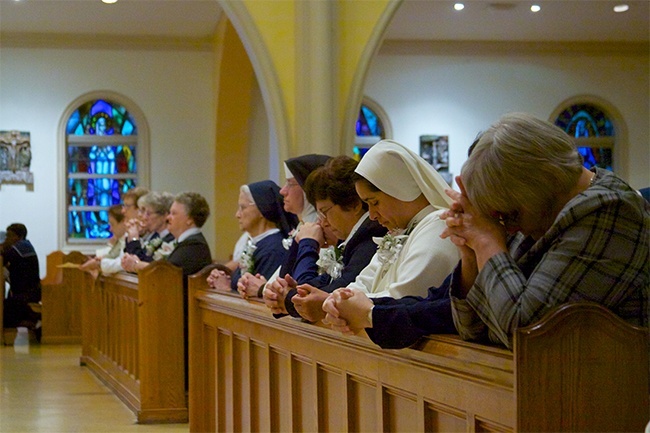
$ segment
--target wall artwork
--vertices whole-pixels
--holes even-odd
[[[449,159],[448,136],[444,135],[422,135],[420,138],[420,156],[432,165],[450,186],[452,184],[453,178],[453,174],[449,172]]]
[[[33,174],[30,170],[32,156],[31,149],[30,133],[13,130],[11,131],[0,131],[0,187],[3,183],[12,184],[25,184],[28,190],[33,191]]]

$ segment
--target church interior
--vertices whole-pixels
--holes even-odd
[[[106,99],[127,110],[134,127],[126,162],[128,174],[115,176],[122,183],[175,194],[193,190],[206,198],[211,213],[203,229],[215,263],[227,262],[241,233],[234,217],[240,185],[268,179],[285,184],[284,160],[309,153],[355,156],[383,138],[395,140],[423,157],[443,141],[445,154],[439,162],[453,188],[474,138],[505,113],[525,112],[558,125],[587,111],[589,121],[607,123],[607,136],[575,132],[577,142],[606,149],[607,167],[635,189],[650,187],[650,3],[646,1],[464,0],[117,0],[0,0],[0,231],[16,221],[25,224],[38,255],[42,285],[63,285],[71,291],[58,307],[78,309],[75,325],[63,324],[76,335],[36,341],[31,333],[26,347],[11,346],[17,334],[7,334],[0,349],[0,432],[327,431],[515,431],[529,428],[520,414],[536,397],[522,358],[534,363],[522,346],[514,350],[459,342],[447,336],[434,336],[416,349],[382,351],[364,338],[335,335],[328,329],[294,320],[277,325],[261,304],[232,297],[217,301],[201,280],[189,278],[189,334],[160,325],[172,314],[183,314],[181,298],[165,313],[142,308],[146,285],[181,277],[165,267],[156,267],[149,283],[128,275],[105,283],[116,297],[97,301],[125,305],[125,315],[112,317],[125,323],[115,344],[102,340],[97,310],[80,311],[93,284],[63,264],[71,253],[93,254],[99,241],[79,235],[77,213],[85,209],[85,175],[76,173],[72,149],[89,143],[71,133],[72,120],[86,103]],[[635,334],[611,356],[614,362],[628,362],[647,379],[648,371],[629,349],[644,338]],[[566,412],[576,419],[590,400],[580,394]],[[580,317],[612,323],[603,311],[589,311]],[[611,399],[640,399],[648,414],[648,396],[612,394]],[[175,359],[171,352],[183,353],[183,343],[201,356]],[[548,349],[539,355],[571,360],[570,353]],[[592,350],[613,351],[600,333]],[[119,343],[137,335],[139,347],[133,350]],[[598,386],[620,386],[624,380],[616,376]],[[583,378],[575,378],[572,389],[556,391],[570,396]],[[53,251],[65,258],[49,268]],[[556,320],[570,320],[570,312],[561,312]],[[90,338],[98,347],[86,348],[84,338]],[[365,108],[375,121],[366,126]],[[177,377],[164,376],[171,364]],[[544,409],[560,403],[549,398]],[[449,397],[450,388],[464,397]],[[614,11],[625,2],[626,11]]]

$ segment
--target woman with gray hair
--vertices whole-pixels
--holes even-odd
[[[632,324],[648,326],[647,297],[650,278],[649,257],[650,208],[636,191],[613,173],[599,168],[585,169],[572,139],[556,126],[526,114],[506,115],[480,136],[457,181],[461,191],[447,191],[454,202],[444,216],[447,227],[442,236],[451,239],[461,252],[461,262],[440,288],[432,289],[426,300],[376,300],[371,306],[360,297],[347,296],[345,316],[334,314],[329,318],[344,332],[365,327],[372,340],[385,347],[407,347],[426,334],[446,332],[448,324],[444,317],[451,301],[454,325],[464,339],[495,341],[509,347],[515,329],[537,322],[552,308],[563,303],[578,301],[597,302]],[[439,296],[441,288],[451,294],[451,298]]]
[[[452,284],[452,302],[456,327],[463,338],[473,339],[485,337],[508,346],[516,328],[536,322],[555,305],[579,300],[598,302],[631,324],[648,326],[647,303],[649,277],[649,256],[650,208],[634,189],[610,171],[597,168],[586,170],[571,138],[556,126],[526,114],[512,114],[503,117],[481,136],[471,156],[464,166],[458,181],[461,191],[450,196],[455,200],[453,211],[448,216],[446,233],[459,248],[463,259],[457,284]]]
[[[132,255],[138,258],[140,261],[149,262],[162,258],[171,252],[170,246],[174,239],[174,237],[167,228],[167,217],[174,198],[172,194],[165,192],[150,192],[138,199],[138,207],[141,220],[148,235],[141,239],[137,226],[130,226],[127,230],[126,244],[124,249],[125,255]]]
[[[209,205],[203,196],[194,192],[184,192],[175,196],[171,205],[167,219],[169,232],[174,236],[173,249],[166,257],[167,261],[183,269],[184,286],[186,286],[188,276],[199,271],[212,262],[210,249],[201,230],[210,213]],[[128,255],[129,262],[125,263],[126,254],[123,263],[124,269],[131,272],[137,272],[150,264],[145,262],[132,255]]]

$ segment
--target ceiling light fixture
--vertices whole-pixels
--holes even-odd
[[[625,12],[629,10],[629,6],[626,4],[621,4],[614,6],[613,10],[617,13]]]
[[[454,8],[456,11],[460,11],[463,10],[465,6],[464,5],[463,3],[456,3],[454,4]]]
[[[539,12],[541,9],[542,8],[538,5],[535,4],[530,7],[530,9],[531,11],[535,13],[535,12]]]
[[[113,4],[117,2],[119,0],[101,0],[103,3],[108,4]]]

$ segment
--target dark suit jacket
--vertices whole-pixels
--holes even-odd
[[[183,273],[184,281],[186,281],[188,276],[197,272],[213,262],[209,246],[202,233],[197,233],[190,236],[178,244],[174,250],[170,254],[167,259],[171,263],[183,269]]]
[[[153,262],[153,253],[149,255],[146,248],[139,239],[135,240],[130,240],[126,242],[124,251],[127,253],[136,255],[141,261],[148,262]],[[166,242],[168,243],[173,241],[174,237],[171,233],[167,233],[161,242]],[[158,233],[154,233],[151,237],[148,242],[160,237]]]
[[[372,341],[383,348],[392,349],[405,348],[414,344],[422,337],[431,334],[457,334],[453,321],[449,291],[452,275],[451,273],[440,287],[431,287],[427,298],[409,296],[398,299],[387,297],[371,299],[375,305],[372,312],[373,327],[365,330]],[[455,272],[459,272],[459,266]]]

